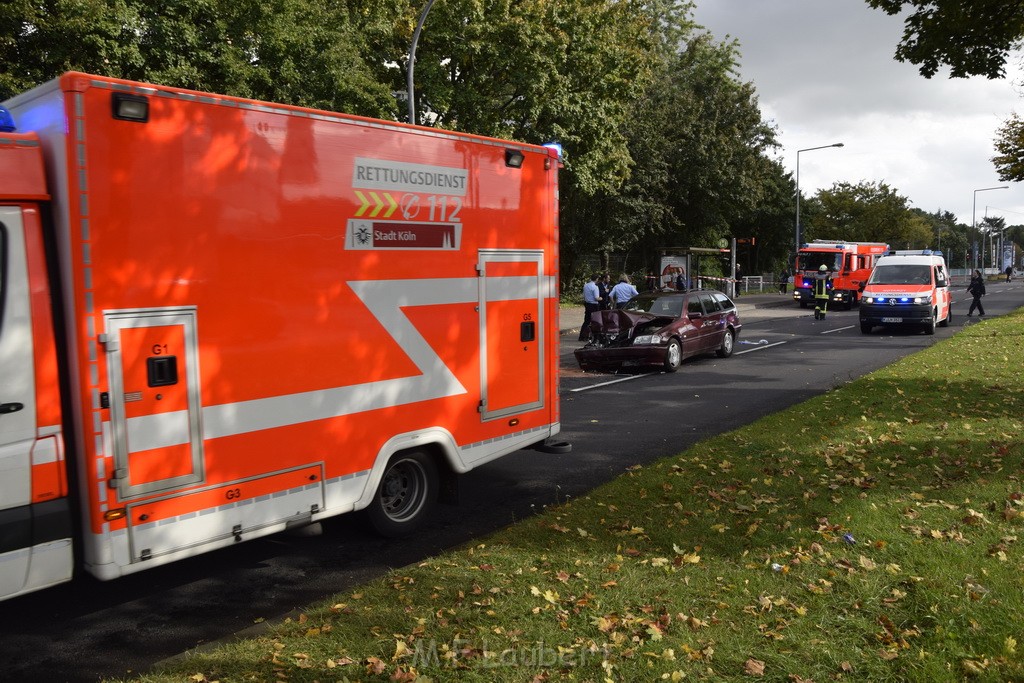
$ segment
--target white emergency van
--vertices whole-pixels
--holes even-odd
[[[875,326],[920,326],[928,334],[934,334],[936,325],[947,327],[951,319],[950,279],[942,252],[930,250],[890,251],[877,260],[863,292],[860,309],[860,324],[862,333],[870,333]]]

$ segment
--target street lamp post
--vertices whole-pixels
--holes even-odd
[[[414,76],[414,67],[416,50],[420,34],[428,14],[435,0],[428,0],[421,13],[413,35],[408,56],[407,77],[408,122],[411,124],[416,124],[415,111]]]
[[[998,186],[996,187],[992,187],[976,189],[973,192],[974,201],[972,207],[972,239],[976,239],[977,234],[976,221],[976,198],[978,192],[994,190],[1008,189],[1008,186]],[[976,245],[973,250],[973,269],[977,269],[978,257]],[[971,276],[969,272],[967,276]]]
[[[800,154],[803,152],[836,147],[842,148],[845,144],[840,142],[816,147],[801,149],[797,150],[796,177],[796,208],[795,231],[795,246],[794,255],[799,252],[801,241],[800,210],[800,186],[799,182],[800,172]]]

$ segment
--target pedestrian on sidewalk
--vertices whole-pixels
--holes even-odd
[[[980,271],[976,269],[971,279],[967,292],[971,294],[973,298],[968,313],[968,317],[972,316],[976,307],[978,309],[980,317],[984,317],[985,313],[980,298],[986,294],[984,279]]]
[[[783,295],[787,293],[787,288],[789,275],[787,270],[783,269],[779,274],[779,294]]]
[[[1005,271],[1006,278],[1006,282],[1009,283],[1011,282],[1013,273],[1013,269],[1012,265],[1008,265]]]
[[[584,313],[584,318],[580,328],[579,337],[579,341],[588,341],[590,338],[590,322],[592,313],[597,312],[601,310],[601,297],[599,287],[597,283],[600,278],[600,274],[594,273],[588,282],[583,286]]]

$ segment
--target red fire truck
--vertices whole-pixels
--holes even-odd
[[[819,239],[802,245],[796,257],[794,273],[794,300],[804,307],[814,302],[813,283],[821,265],[825,265],[831,274],[832,286],[831,302],[849,309],[860,301],[861,294],[877,259],[889,250],[886,243],[866,242],[862,243]]]
[[[68,580],[76,568],[106,580],[354,510],[364,510],[376,529],[395,536],[413,530],[457,475],[523,447],[566,453],[569,444],[550,440],[558,431],[558,154],[553,149],[351,116],[80,74],[70,73],[5,102],[0,139],[0,600]]]

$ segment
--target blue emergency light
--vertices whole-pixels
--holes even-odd
[[[13,116],[7,108],[1,105],[0,106],[0,132],[14,132],[16,128]]]

